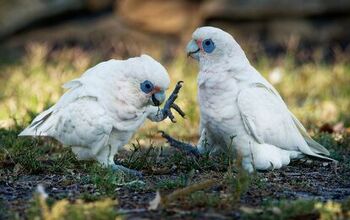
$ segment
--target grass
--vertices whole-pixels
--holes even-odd
[[[16,138],[21,128],[12,129],[0,129],[0,143],[2,143],[0,155],[1,160],[0,162],[3,168],[9,167],[8,171],[10,172],[11,170],[19,175],[23,174],[30,175],[36,175],[44,173],[47,174],[54,174],[69,175],[75,172],[81,172],[86,174],[80,178],[76,178],[74,179],[82,184],[93,184],[97,189],[99,194],[103,196],[115,196],[115,191],[116,186],[132,179],[131,177],[126,176],[122,173],[114,171],[110,169],[102,168],[100,165],[93,161],[89,162],[79,163],[69,148],[65,148],[55,141],[51,140],[24,138]]]
[[[186,141],[196,142],[198,138],[199,111],[196,96],[196,78],[198,69],[195,63],[181,56],[166,65],[172,81],[171,90],[177,81],[182,80],[186,82],[177,102],[187,114],[185,120],[179,119],[176,125],[167,120],[158,124],[147,122],[138,132],[128,146],[132,151],[121,153],[116,159],[122,164],[133,169],[142,170],[145,174],[145,179],[141,181],[129,176],[101,167],[96,162],[78,162],[70,150],[53,140],[24,138],[17,138],[18,134],[35,116],[39,112],[56,102],[64,91],[60,86],[65,82],[78,76],[89,67],[107,58],[100,56],[98,51],[84,50],[78,47],[54,49],[48,44],[32,43],[26,47],[26,52],[21,58],[10,63],[0,63],[0,184],[4,189],[19,187],[23,190],[23,195],[16,200],[17,206],[5,199],[0,200],[0,218],[7,216],[22,219],[24,212],[31,219],[79,218],[102,219],[114,219],[118,214],[117,210],[121,207],[134,208],[145,207],[153,197],[156,190],[160,190],[164,198],[174,198],[164,210],[183,215],[178,210],[198,210],[192,216],[205,218],[205,210],[215,210],[220,214],[232,217],[232,213],[238,213],[244,219],[288,219],[300,217],[319,217],[323,219],[332,219],[349,215],[350,203],[346,201],[337,201],[299,200],[284,193],[283,187],[289,187],[293,190],[316,190],[315,184],[318,180],[318,176],[307,179],[293,177],[286,180],[278,180],[285,178],[283,173],[311,172],[318,169],[327,174],[333,174],[333,168],[324,168],[322,162],[315,165],[296,164],[297,168],[249,175],[240,169],[240,159],[229,158],[225,155],[204,155],[198,159],[177,151],[169,150],[157,134],[157,130],[164,130]],[[263,75],[272,81],[290,108],[314,135],[315,139],[329,149],[332,157],[340,162],[340,168],[336,172],[341,172],[342,178],[335,174],[324,181],[331,181],[335,178],[342,187],[349,182],[347,177],[350,172],[350,138],[345,131],[350,125],[350,117],[348,111],[350,107],[350,64],[341,59],[333,64],[328,64],[321,61],[299,64],[288,54],[278,60],[278,65],[265,55],[253,62]],[[37,179],[47,184],[49,198],[44,201],[37,196],[24,197],[29,193],[18,186],[12,184],[28,183],[38,184]],[[328,123],[332,126],[340,122],[344,124],[343,133],[330,134],[318,132],[318,127]],[[218,181],[196,191],[192,187],[212,179]],[[10,211],[2,209],[3,205],[10,206]],[[279,203],[277,197],[285,199]],[[63,193],[53,191],[59,188]],[[119,57],[116,53],[110,57]],[[91,208],[98,211],[90,212]]]
[[[173,179],[170,179],[168,178],[160,180],[156,185],[156,188],[159,189],[168,190],[172,189],[181,188],[187,185],[186,182],[186,177],[184,176],[179,176]]]
[[[95,163],[92,164],[84,167],[83,171],[82,172],[87,174],[82,178],[80,180],[82,185],[83,184],[93,184],[96,188],[99,195],[114,197],[116,196],[115,191],[116,187],[120,184],[124,183],[126,181],[127,177],[124,173],[120,172],[117,172],[111,169],[107,168],[103,168],[99,165]]]
[[[286,219],[319,219],[323,220],[342,219],[346,219],[350,217],[349,206],[349,202],[347,201],[341,203],[337,202],[328,201],[324,203],[318,201],[310,200],[303,200],[289,201],[283,200],[278,202],[274,201],[264,205],[263,209],[256,211],[257,210],[244,209],[243,213],[243,219],[256,219],[258,218],[263,220]]]
[[[1,162],[14,165],[19,169],[24,169],[22,170],[29,174],[36,174],[44,171],[50,173],[62,173],[73,166],[77,161],[74,156],[68,148],[62,148],[56,141],[50,140],[26,138],[18,138],[17,136],[21,128],[17,127],[14,129],[0,129],[0,158],[2,158]],[[50,155],[50,158],[47,156]]]

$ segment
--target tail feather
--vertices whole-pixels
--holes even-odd
[[[309,135],[304,127],[295,116],[291,113],[292,118],[299,131],[302,135],[304,139],[307,143],[312,151],[316,154],[322,154],[328,156],[330,155],[330,152],[323,146],[312,139]]]
[[[306,153],[306,154],[310,156],[320,158],[326,160],[337,162],[337,160],[335,160],[329,157],[325,156],[321,154],[318,154],[314,152],[310,153],[312,154]]]
[[[53,111],[52,106],[51,108],[46,110],[38,115],[27,128],[26,128],[17,136],[48,136],[49,134],[47,133],[48,129],[49,131],[48,126],[43,126],[48,120],[52,114]]]
[[[323,146],[315,141],[307,134],[307,136],[303,134],[303,136],[305,140],[310,147],[315,153],[322,154],[328,156],[330,155],[330,152]]]
[[[302,152],[304,153],[310,156],[311,156],[327,160],[337,162],[337,160],[335,160],[329,157],[330,153],[326,148],[311,138],[304,127],[295,116],[291,113],[290,113],[293,119],[293,120],[299,131],[302,135],[304,139],[309,147],[310,151],[309,149],[308,152]]]

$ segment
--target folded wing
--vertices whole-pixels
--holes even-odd
[[[255,83],[240,91],[237,100],[240,114],[246,130],[258,143],[263,143],[270,144],[285,150],[296,150],[308,155],[328,159],[330,159],[320,154],[329,155],[329,151],[315,141],[307,134],[305,129],[297,119],[292,115],[283,101],[273,88],[269,88],[265,85],[261,83]]]

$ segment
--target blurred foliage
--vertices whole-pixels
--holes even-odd
[[[84,50],[79,47],[68,47],[54,50],[49,44],[32,43],[26,46],[26,53],[19,59],[13,62],[3,63],[0,66],[0,127],[9,127],[15,123],[26,124],[38,113],[56,102],[63,93],[62,84],[79,76],[90,67],[103,60],[99,55],[98,51]],[[330,64],[315,61],[297,65],[292,54],[288,54],[278,60],[278,64],[266,56],[260,56],[256,58],[253,64],[266,78],[273,83],[296,116],[309,128],[319,127],[326,123],[334,124],[340,121],[344,122],[346,126],[350,126],[350,117],[348,111],[350,107],[350,64],[341,59],[337,62]],[[197,64],[184,56],[179,55],[174,61],[168,62],[166,66],[172,81],[170,92],[177,81],[181,80],[185,82],[184,86],[177,101],[187,114],[185,120],[179,118],[177,124],[173,124],[168,120],[159,124],[148,122],[136,136],[140,138],[153,136],[158,129],[166,130],[186,139],[196,138],[199,121],[199,111],[197,103],[197,95],[196,80],[198,69]],[[116,54],[111,56],[118,57]]]
[[[36,195],[31,203],[31,205],[28,209],[28,219],[37,220],[59,220],[63,219],[70,220],[82,220],[87,219],[106,220],[113,219],[117,220],[122,218],[117,217],[117,212],[115,208],[114,208],[117,204],[117,202],[113,200],[108,198],[93,202],[85,202],[81,200],[78,200],[73,203],[70,202],[66,199],[60,200],[55,202],[50,206],[45,195],[38,194],[40,195]]]
[[[1,91],[0,102],[2,106],[0,112],[0,120],[7,125],[9,117],[17,119],[22,123],[30,120],[29,116],[39,112],[51,105],[58,100],[63,92],[62,84],[73,78],[78,76],[86,70],[91,65],[92,57],[77,48],[73,49],[64,49],[58,52],[54,52],[48,56],[50,49],[47,44],[42,44],[34,43],[27,46],[26,53],[22,59],[8,65],[4,64],[1,65],[0,83]]]

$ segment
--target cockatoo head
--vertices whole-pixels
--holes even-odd
[[[165,68],[158,62],[151,57],[147,55],[143,55],[136,58],[129,59],[130,63],[130,68],[133,70],[126,74],[132,84],[134,98],[142,102],[142,105],[152,105],[157,106],[161,105],[164,101],[166,97],[165,92],[168,89],[170,81],[169,76]]]
[[[199,61],[201,67],[209,67],[213,65],[218,64],[227,65],[228,60],[231,65],[237,63],[235,64],[239,65],[243,62],[248,62],[244,52],[239,45],[230,34],[218,28],[207,26],[198,28],[194,31],[192,35],[192,40],[188,44],[186,50],[188,55],[195,59]]]

